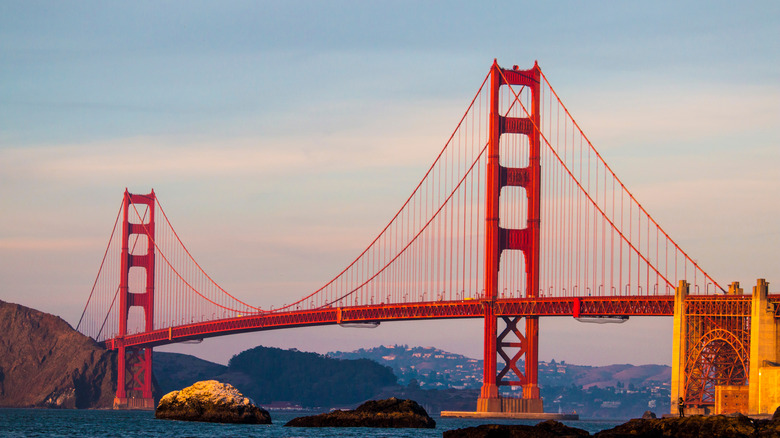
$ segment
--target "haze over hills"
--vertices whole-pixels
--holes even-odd
[[[365,349],[361,349],[350,352],[329,352],[326,356],[342,359],[367,358],[392,368],[399,379],[399,384],[406,385],[413,379],[417,380],[421,388],[480,388],[482,384],[482,361],[430,347],[410,347],[406,345],[391,345]],[[660,385],[671,380],[671,367],[664,365],[637,365],[623,364],[603,366],[574,365],[553,360],[549,362],[539,362],[539,383],[543,386],[581,386],[585,389],[592,387],[605,387],[622,385],[649,386]]]
[[[539,363],[539,383],[546,410],[568,412],[577,411],[584,417],[622,418],[641,415],[647,409],[663,413],[669,412],[671,367],[664,365],[638,365],[623,364],[603,366],[577,365],[553,361]],[[430,347],[411,347],[404,345],[393,345],[358,350],[351,352],[330,352],[328,356],[339,358],[368,358],[393,368],[401,384],[418,385],[420,389],[478,391],[482,383],[482,361]],[[521,393],[504,390],[505,395],[519,397]]]

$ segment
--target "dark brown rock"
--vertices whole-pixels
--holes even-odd
[[[742,415],[732,416],[708,416],[693,415],[695,416],[654,419],[635,419],[611,429],[602,431],[595,434],[597,438],[655,437],[697,438],[701,437],[716,438],[746,438],[755,436],[756,429],[753,420]]]
[[[0,407],[111,408],[116,386],[116,355],[106,350],[90,338],[79,333],[59,317],[19,305],[0,301]]]
[[[493,424],[467,428],[445,431],[443,435],[444,438],[562,438],[560,437],[569,438],[588,437],[591,435],[586,431],[581,429],[569,427],[561,423],[554,420],[547,420],[534,426],[522,425],[499,425]]]
[[[385,400],[369,401],[361,405],[357,409],[349,411],[338,411],[312,416],[295,418],[284,425],[291,427],[366,427],[389,428],[435,428],[436,423],[416,401],[398,399],[393,397]]]
[[[250,399],[245,397],[233,386],[212,380],[198,382],[179,391],[173,391],[162,397],[155,412],[155,417],[159,419],[227,423],[262,424],[271,424],[270,414],[265,410],[255,405]]]
[[[645,411],[641,418],[644,419],[655,419],[657,418],[656,414],[651,411],[647,410],[649,411]]]

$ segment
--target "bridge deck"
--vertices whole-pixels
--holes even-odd
[[[344,323],[363,323],[387,321],[460,318],[483,318],[485,306],[491,301],[481,300],[460,300],[456,301],[424,302],[346,307],[333,307],[311,310],[276,312],[188,324],[129,335],[123,339],[111,339],[104,342],[109,349],[118,348],[122,343],[126,346],[157,346],[185,341],[247,332]],[[626,297],[608,297],[501,299],[495,301],[496,316],[559,316],[582,317],[615,316],[673,316],[674,296],[630,296]],[[740,301],[750,301],[751,295],[721,296],[717,300]],[[689,300],[712,300],[714,296],[688,296]],[[770,301],[780,304],[780,295],[772,295]],[[776,305],[777,312],[780,312],[780,305]]]
[[[484,318],[484,307],[491,302],[483,300],[459,300],[455,301],[425,302],[345,307],[333,307],[311,310],[277,312],[200,322],[129,335],[122,339],[111,339],[106,341],[107,348],[118,348],[122,343],[126,346],[156,346],[184,341],[246,332],[343,323],[361,323],[403,320],[466,318]],[[525,299],[498,299],[495,303],[497,316],[672,316],[674,296],[636,297],[537,298]]]

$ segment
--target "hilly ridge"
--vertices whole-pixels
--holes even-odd
[[[366,349],[361,349],[350,352],[328,352],[329,357],[348,359],[366,358],[391,367],[399,378],[399,383],[405,385],[413,379],[423,388],[453,388],[457,389],[480,388],[482,384],[482,361],[431,347],[410,347],[406,345],[387,345]],[[601,366],[577,365],[553,360],[549,362],[539,361],[539,385],[544,386],[580,386],[586,389],[593,387],[615,387],[620,385],[651,386],[669,382],[671,378],[671,367],[664,365],[642,365],[620,364]]]
[[[105,350],[90,338],[75,331],[69,324],[59,317],[16,304],[0,301],[0,407],[106,408],[112,406],[116,385],[116,354]]]

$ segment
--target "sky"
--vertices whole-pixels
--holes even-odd
[[[177,231],[200,264],[225,289],[248,302],[267,303],[269,290],[297,290],[295,299],[331,279],[373,239],[407,197],[442,148],[495,58],[503,67],[539,65],[595,147],[629,189],[671,237],[722,285],[738,280],[748,292],[758,277],[770,281],[770,293],[780,291],[780,2],[710,2],[479,2],[353,1],[171,1],[107,2],[1,1],[0,6],[0,298],[61,316],[75,327],[94,280],[125,188],[137,193],[155,192]],[[385,323],[373,330],[324,327],[253,333],[205,340],[202,344],[165,346],[157,350],[185,352],[222,363],[244,349],[259,345],[323,352],[391,344],[431,346],[481,359],[483,323],[479,320]],[[590,364],[671,362],[671,318],[633,318],[623,325],[586,325],[567,318],[549,318],[541,320],[540,359]]]

